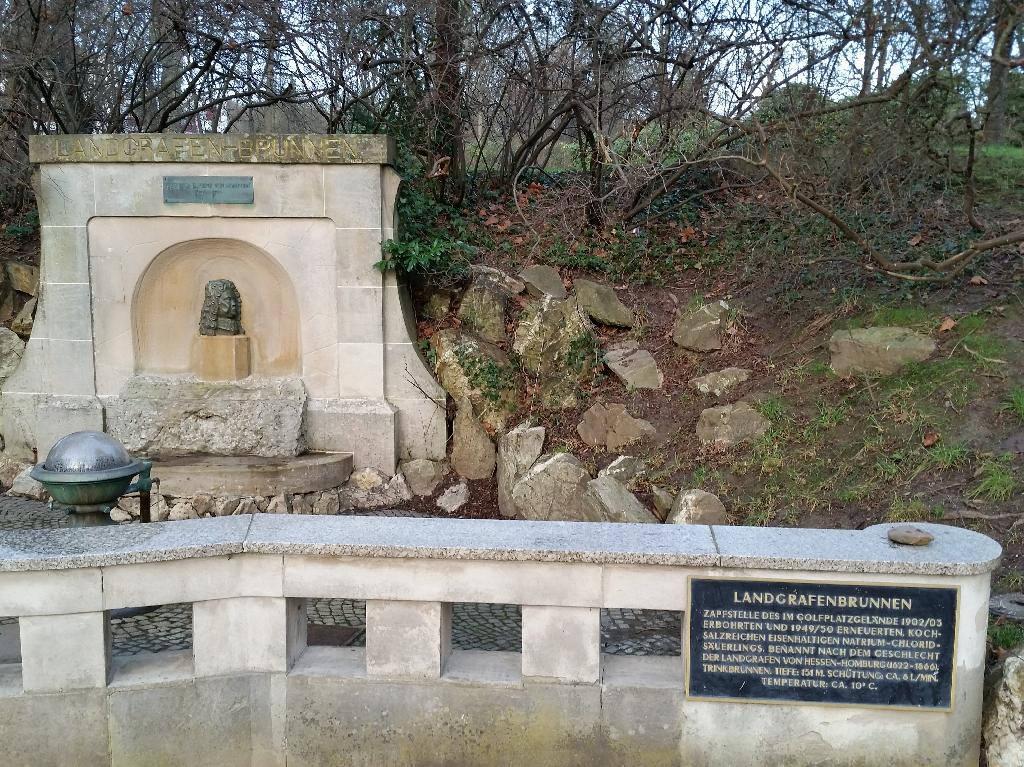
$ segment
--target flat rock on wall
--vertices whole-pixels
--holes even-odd
[[[519,276],[526,283],[526,288],[530,295],[539,298],[547,296],[558,299],[565,299],[568,293],[557,270],[550,266],[538,264],[524,269]]]
[[[532,427],[527,423],[522,423],[499,439],[497,453],[497,493],[499,510],[503,517],[515,517],[515,507],[512,495],[514,485],[538,459],[542,453],[546,430],[542,427]]]
[[[516,327],[513,348],[520,357],[525,370],[537,378],[540,389],[540,399],[544,406],[561,410],[577,406],[580,386],[593,378],[596,361],[592,324],[573,298],[564,301],[548,297],[527,305],[520,317]]]
[[[613,477],[605,475],[588,482],[582,498],[588,521],[623,523],[657,523],[658,519],[647,509],[638,500],[626,487],[623,483]]]
[[[508,417],[515,410],[518,384],[513,365],[508,355],[500,348],[472,334],[450,329],[438,332],[430,340],[436,356],[435,372],[443,388],[457,402],[469,398],[483,423],[495,432],[505,430]]]
[[[656,430],[648,421],[632,417],[626,410],[625,405],[618,403],[596,403],[583,414],[583,420],[577,425],[577,432],[586,444],[596,447],[605,447],[608,451],[616,452],[629,445],[655,436]]]
[[[459,406],[453,429],[452,466],[456,473],[463,478],[475,480],[488,479],[495,471],[495,447],[489,436],[474,415],[472,405],[468,398],[464,398]]]
[[[722,348],[722,335],[725,329],[725,321],[730,308],[723,300],[700,306],[680,314],[675,321],[672,333],[673,341],[683,348],[694,351],[714,351]]]
[[[588,471],[576,457],[566,452],[548,456],[544,456],[520,478],[513,488],[512,495],[517,517],[525,520],[542,521],[549,520],[580,521],[588,519],[586,510],[582,503],[582,497],[590,478]]]
[[[710,408],[703,410],[698,420],[696,432],[701,442],[713,444],[720,447],[727,447],[744,442],[755,440],[764,434],[770,426],[770,422],[747,403],[742,402],[734,404]]]
[[[727,525],[730,521],[724,505],[719,498],[715,495],[699,489],[691,489],[679,493],[675,500],[665,522],[678,524]]]
[[[909,363],[924,361],[936,351],[936,342],[929,337],[906,328],[896,327],[876,327],[836,331],[829,340],[832,370],[840,377],[858,374],[894,374]]]
[[[634,314],[618,297],[614,289],[609,286],[583,279],[576,279],[574,283],[574,289],[580,306],[593,320],[602,324],[628,328],[632,327],[635,321]]]
[[[253,376],[244,380],[226,383],[204,382],[193,379],[149,376],[134,376],[123,388],[118,398],[106,403],[109,432],[123,443],[129,452],[153,455],[179,455],[197,453],[220,455],[251,455],[271,457],[294,456],[302,452],[302,425],[306,396],[302,381],[296,378],[264,378]]]
[[[1019,767],[1024,764],[1024,647],[1018,647],[1005,658],[1001,665],[992,674],[987,684],[983,732],[988,767]]]
[[[457,315],[462,321],[465,328],[475,332],[484,339],[493,343],[503,342],[507,340],[505,325],[505,314],[508,297],[507,292],[495,286],[494,282],[487,278],[477,278],[463,295]]]
[[[689,379],[690,386],[702,394],[710,394],[718,398],[748,379],[751,371],[747,369],[735,367],[729,367],[725,369]]]
[[[664,382],[664,377],[653,356],[649,351],[639,348],[635,342],[627,340],[614,345],[607,349],[604,355],[604,361],[607,367],[630,389],[661,389]]]

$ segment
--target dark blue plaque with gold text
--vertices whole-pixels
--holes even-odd
[[[688,697],[756,702],[826,703],[865,706],[888,706],[947,710],[952,707],[958,590],[954,588],[703,578],[689,580],[690,597],[685,642],[688,651],[686,684]]]

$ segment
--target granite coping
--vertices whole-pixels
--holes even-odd
[[[553,562],[865,573],[963,576],[987,573],[997,566],[1002,551],[998,543],[982,534],[960,528],[921,523],[936,539],[925,548],[891,544],[885,534],[891,525],[879,525],[860,531],[819,529],[474,520],[396,517],[256,515],[106,527],[0,532],[0,571],[66,569],[250,553],[333,557],[406,558]]]
[[[635,564],[663,564],[714,567],[719,561],[709,526],[549,522],[383,517],[291,517],[284,515],[258,515],[244,545],[247,552],[317,556],[343,556]]]
[[[29,141],[29,155],[31,163],[259,163],[282,164],[394,164],[397,146],[391,137],[381,134],[220,134],[127,133],[123,134],[80,134],[32,135]]]
[[[133,525],[7,531],[0,533],[0,572],[82,568],[209,557],[242,553],[246,534],[252,522],[252,515],[242,515],[235,517],[213,518]]]

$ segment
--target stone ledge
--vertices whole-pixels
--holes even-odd
[[[996,542],[974,531],[933,524],[920,524],[936,537],[929,547],[896,546],[886,539],[887,524],[860,531],[658,525],[340,516],[241,515],[230,517],[112,527],[0,533],[0,571],[64,569],[247,553],[378,558],[408,558],[718,567],[753,569],[962,576],[988,573],[997,566],[1002,550]]]
[[[38,135],[30,137],[30,163],[134,163],[145,162],[313,164],[393,164],[396,150],[394,140],[387,135],[378,134],[120,134]]]
[[[59,570],[125,564],[167,561],[242,553],[246,533],[252,522],[252,515],[159,523],[83,528],[64,528],[49,530],[22,530],[0,533],[0,571]]]
[[[988,573],[998,565],[1002,550],[999,544],[986,536],[963,528],[927,523],[914,523],[915,527],[926,529],[935,536],[934,543],[921,547],[899,545],[888,541],[887,531],[896,524],[880,524],[861,530],[762,528],[731,526],[714,526],[712,530],[723,567],[733,568],[783,570],[803,570],[858,573],[937,575],[970,575]]]

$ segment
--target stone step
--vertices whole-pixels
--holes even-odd
[[[352,470],[352,453],[308,453],[295,457],[281,457],[193,455],[155,460],[151,475],[160,481],[160,492],[165,495],[178,496],[193,496],[200,494],[227,496],[271,496],[287,493],[309,493],[339,486],[347,480]]]

